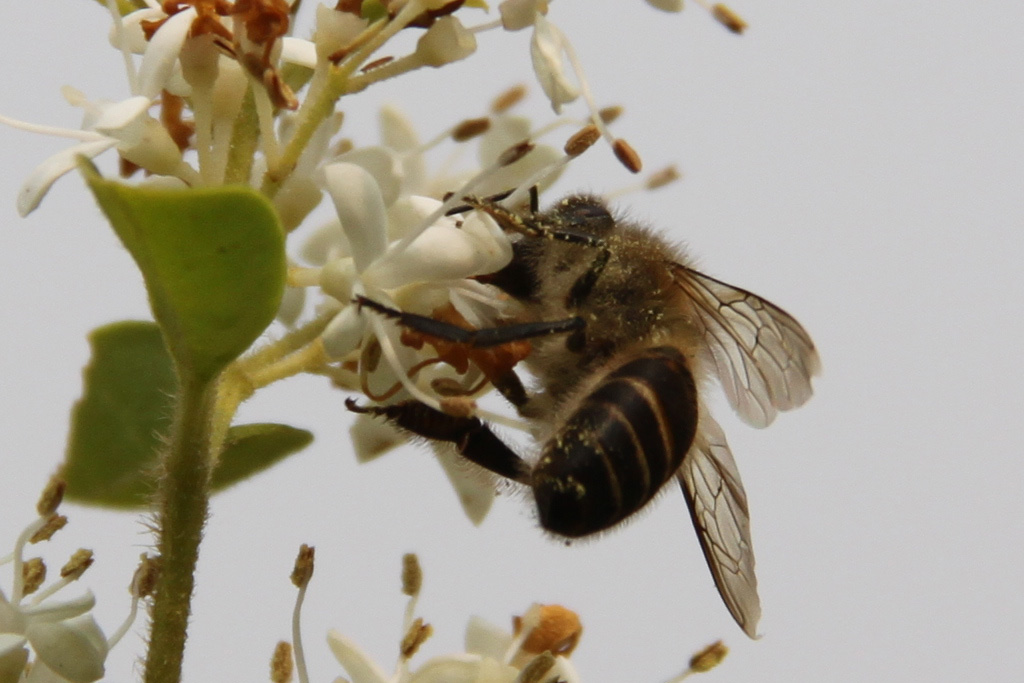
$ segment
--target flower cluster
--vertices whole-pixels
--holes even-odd
[[[66,524],[67,518],[56,512],[65,491],[63,482],[53,479],[44,492],[37,506],[38,517],[23,530],[10,554],[0,559],[0,565],[10,564],[14,573],[10,596],[0,589],[0,683],[89,683],[100,679],[104,673],[104,663],[109,652],[123,636],[134,622],[139,600],[149,593],[153,566],[145,560],[130,586],[133,599],[129,616],[111,638],[106,638],[91,613],[96,601],[91,591],[69,600],[57,600],[52,597],[63,588],[80,578],[93,562],[92,551],[78,550],[61,569],[59,580],[44,588],[47,567],[41,558],[24,558],[25,546],[48,540]]]

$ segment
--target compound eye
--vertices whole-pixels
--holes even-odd
[[[566,198],[558,208],[557,213],[563,224],[592,234],[610,231],[614,226],[614,220],[609,210],[601,200],[595,197],[579,195]]]

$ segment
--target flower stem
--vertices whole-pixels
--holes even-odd
[[[208,509],[209,483],[213,459],[211,451],[211,418],[216,386],[216,380],[199,381],[185,376],[180,382],[179,401],[168,445],[163,455],[163,468],[158,496],[158,548],[161,564],[160,574],[154,594],[151,631],[145,669],[145,683],[179,683],[199,546]]]

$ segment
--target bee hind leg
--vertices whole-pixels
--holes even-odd
[[[453,443],[460,454],[472,462],[503,477],[528,485],[531,478],[529,465],[504,442],[493,433],[486,423],[477,418],[450,415],[439,411],[417,401],[406,401],[389,405],[371,406],[361,406],[354,399],[348,398],[345,406],[352,412],[383,417],[396,426],[406,431],[424,438]]]

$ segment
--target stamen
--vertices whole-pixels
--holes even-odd
[[[294,653],[294,657],[300,683],[308,683],[308,674],[301,635],[301,610],[307,587],[313,573],[315,552],[313,547],[303,544],[300,548],[291,577],[292,581],[298,588],[292,619],[292,638]]]

